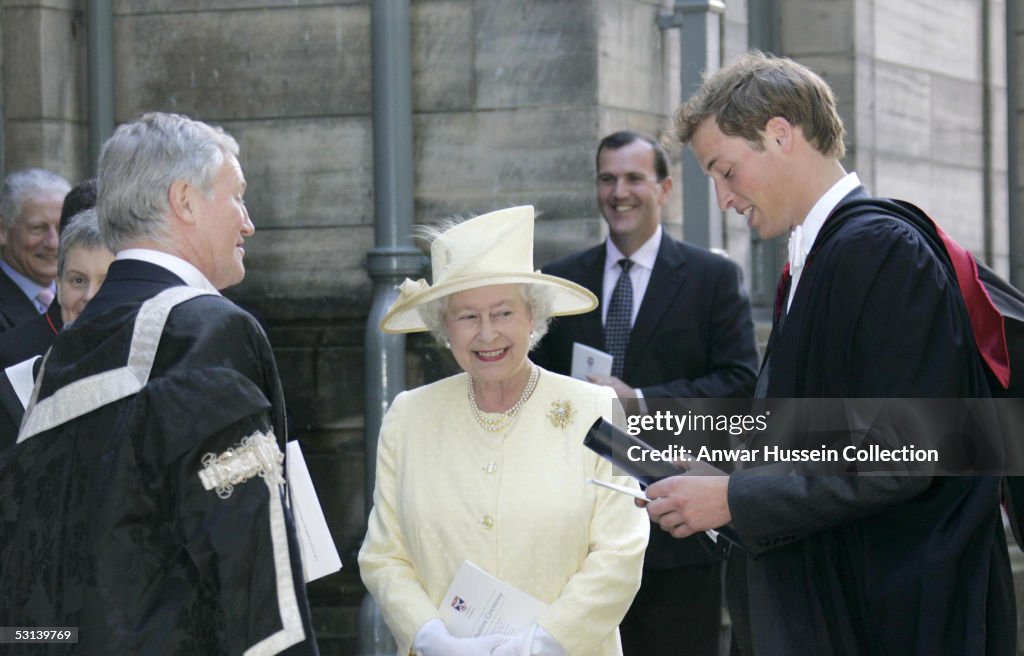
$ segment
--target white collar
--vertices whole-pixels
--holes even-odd
[[[790,234],[788,260],[790,264],[790,270],[793,275],[803,267],[807,256],[817,237],[825,221],[842,199],[861,184],[856,172],[850,172],[836,182],[814,205],[802,223],[794,227]]]
[[[629,258],[634,264],[652,270],[656,261],[662,237],[662,227],[659,223],[654,234],[637,249]],[[620,260],[626,257],[616,246],[609,237],[606,241],[606,260],[605,267],[606,271],[616,268]]]
[[[147,262],[168,270],[178,276],[189,286],[219,295],[221,294],[194,265],[179,257],[166,252],[143,248],[129,248],[118,252],[115,259],[120,260],[132,259]]]

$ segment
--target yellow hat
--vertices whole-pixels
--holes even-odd
[[[553,291],[551,307],[553,316],[580,314],[597,308],[597,298],[586,288],[562,278],[541,273],[533,269],[534,210],[532,206],[519,206],[493,212],[464,221],[440,234],[431,244],[432,286],[422,279],[414,281],[408,278],[400,287],[400,296],[389,309],[379,325],[387,333],[406,333],[428,330],[417,309],[425,303],[455,293],[485,286],[524,283],[544,286]]]

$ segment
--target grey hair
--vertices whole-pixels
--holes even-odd
[[[544,285],[525,283],[518,283],[518,288],[530,312],[533,323],[530,335],[529,351],[533,349],[547,332],[552,317],[553,291]],[[451,294],[426,302],[417,308],[419,315],[437,342],[442,346],[447,348],[449,344],[446,319],[448,304]]]
[[[181,180],[195,186],[208,196],[212,194],[214,180],[227,155],[238,157],[239,149],[237,141],[222,129],[181,115],[154,112],[145,114],[134,122],[121,125],[103,146],[98,165],[98,197],[97,204],[99,223],[108,248],[115,253],[134,241],[166,242],[168,235],[167,214],[169,210],[168,191],[175,182]]]
[[[75,248],[84,248],[92,250],[102,248],[106,249],[105,239],[99,228],[96,208],[90,208],[74,215],[69,221],[60,237],[58,249],[57,273],[58,279],[62,276],[68,254]]]
[[[71,187],[70,183],[63,177],[50,171],[39,168],[31,168],[11,173],[6,177],[0,190],[0,217],[8,228],[17,220],[21,213],[25,200],[33,196],[56,194],[63,196],[67,194]]]

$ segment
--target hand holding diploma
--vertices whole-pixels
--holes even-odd
[[[651,520],[674,537],[681,538],[720,527],[729,523],[732,519],[728,504],[728,492],[729,476],[703,476],[681,475],[663,479],[648,486],[645,492],[650,501],[646,502],[637,499],[636,504],[640,507],[645,507]]]

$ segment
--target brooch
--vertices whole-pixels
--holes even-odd
[[[554,427],[564,429],[571,423],[575,415],[576,411],[571,401],[567,400],[561,401],[552,401],[551,408],[547,415]]]

